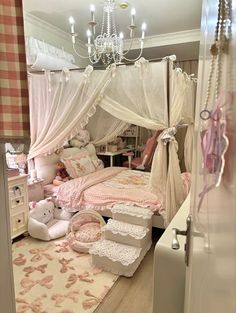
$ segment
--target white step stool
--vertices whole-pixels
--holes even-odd
[[[142,207],[133,206],[129,205],[117,204],[111,210],[113,219],[121,221],[132,224],[143,226],[151,229],[152,225],[152,220],[153,212],[148,209],[140,208]]]
[[[120,221],[111,219],[109,219],[107,224],[103,227],[104,234],[104,238],[108,240],[115,241],[119,243],[130,245],[136,247],[142,248],[146,246],[151,240],[151,232],[149,228]]]
[[[110,219],[103,229],[104,233],[104,238],[97,242],[90,248],[89,252],[92,256],[92,262],[94,266],[101,268],[112,273],[129,277],[133,275],[145,255],[150,248],[152,243],[151,239],[152,219],[153,212],[148,209],[141,208],[141,207],[120,204],[114,206],[111,210],[113,219]]]
[[[144,248],[139,248],[128,245],[121,244],[113,241],[103,239],[97,242],[91,247],[89,252],[92,256],[92,263],[97,267],[102,269],[113,273],[118,275],[122,275],[127,277],[131,277],[134,273],[145,255],[150,248],[152,243],[150,240],[149,244]]]

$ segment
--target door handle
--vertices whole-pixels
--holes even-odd
[[[177,250],[180,248],[180,243],[179,245],[178,237],[176,236],[181,235],[187,236],[185,235],[187,235],[187,231],[182,231],[176,228],[172,228],[172,249]]]
[[[185,231],[177,229],[178,228],[172,228],[172,242],[171,247],[173,250],[177,250],[181,247],[180,246],[178,239],[178,235],[181,235],[186,236],[185,251],[185,262],[188,267],[189,261],[190,243],[191,225],[191,216],[189,215],[186,220],[186,223],[187,227]]]

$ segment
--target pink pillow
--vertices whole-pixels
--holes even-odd
[[[83,176],[95,171],[96,169],[88,153],[87,152],[83,152],[76,155],[70,156],[72,157],[62,159],[62,161],[65,165],[67,171],[69,175],[73,178],[75,178]]]

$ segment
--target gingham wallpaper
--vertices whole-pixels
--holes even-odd
[[[25,141],[29,139],[29,106],[28,99],[27,76],[24,37],[22,0],[0,0],[0,141],[4,142]]]

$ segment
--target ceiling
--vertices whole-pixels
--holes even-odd
[[[127,39],[129,36],[129,32],[127,28],[130,23],[130,11],[133,6],[136,10],[135,24],[138,26],[136,37],[141,36],[141,26],[142,22],[147,22],[147,27],[146,36],[156,36],[168,33],[173,33],[196,29],[200,29],[201,10],[202,0],[128,0],[129,6],[127,9],[121,9],[119,5],[122,1],[117,0],[116,21],[118,32],[122,31]],[[38,17],[68,33],[70,29],[68,19],[72,15],[76,22],[75,29],[82,41],[86,42],[86,32],[90,18],[90,4],[94,4],[96,9],[95,12],[95,18],[98,24],[95,31],[99,34],[103,8],[103,0],[39,0],[23,0],[24,10],[29,13]],[[191,46],[182,44],[183,51],[186,51],[187,46],[190,50],[189,57],[195,58],[198,53],[198,46],[196,50],[196,42]],[[152,51],[163,51],[164,55],[168,55],[163,47],[161,49],[155,48],[146,49],[146,53],[152,54]]]

